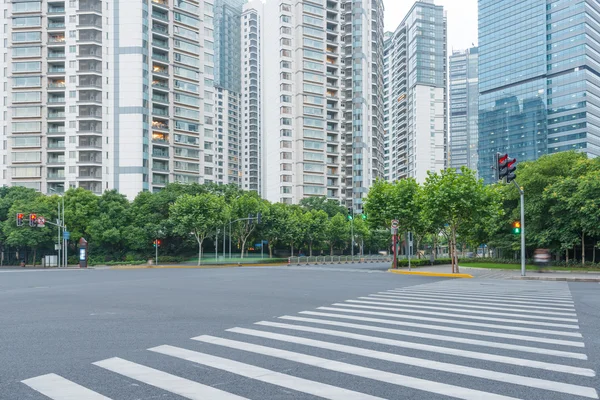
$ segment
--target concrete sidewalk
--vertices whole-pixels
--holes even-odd
[[[506,279],[529,280],[559,281],[582,282],[600,282],[600,272],[574,272],[566,271],[562,272],[556,271],[546,271],[542,273],[534,270],[526,270],[526,277],[521,277],[521,270],[509,270],[485,268],[475,268],[463,266],[459,266],[459,272],[462,274],[467,274],[471,275],[475,278],[484,279]],[[411,271],[428,272],[439,274],[447,273],[451,273],[451,265],[439,265],[437,266],[430,266],[411,268]],[[408,271],[408,268],[400,268],[399,271]]]

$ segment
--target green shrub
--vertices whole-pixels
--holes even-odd
[[[434,259],[433,265],[429,259],[411,259],[411,267],[416,267],[436,265],[442,265],[451,264],[451,259],[447,259],[443,258],[444,259]],[[398,267],[408,267],[408,259],[401,259],[397,261]]]

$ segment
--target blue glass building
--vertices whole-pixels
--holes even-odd
[[[545,154],[571,150],[582,151],[593,157],[600,155],[600,42],[600,4],[594,0],[479,0],[479,159],[478,166],[479,174],[488,183],[493,181],[494,154],[506,152],[520,160],[533,160]]]

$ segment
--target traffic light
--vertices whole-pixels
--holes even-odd
[[[258,212],[257,217],[257,224],[261,224],[262,220],[262,213],[260,212]]]
[[[30,227],[36,227],[37,225],[37,215],[35,214],[30,214],[29,217],[29,223]]]
[[[16,216],[16,222],[17,226],[21,226],[23,225],[23,221],[24,215],[23,213],[17,213]]]
[[[153,246],[156,247],[160,247],[161,243],[161,240],[159,239],[155,240],[154,239]]]
[[[516,168],[517,160],[518,159],[514,158],[510,160],[509,159],[506,165],[506,182],[509,183],[516,179],[516,175],[515,172]]]
[[[353,213],[353,209],[350,207],[348,207],[348,212],[347,219],[350,221],[352,221],[354,216]]]
[[[508,154],[501,155],[500,153],[497,153],[496,177],[498,181],[503,180],[507,175],[507,168],[506,168],[508,161],[509,157]]]
[[[512,227],[513,225],[513,233],[516,234],[520,234],[521,232],[521,223],[518,221],[514,221]]]
[[[367,215],[366,214],[362,214],[362,218],[363,220],[367,220]]]

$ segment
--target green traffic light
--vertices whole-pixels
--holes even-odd
[[[514,228],[513,231],[514,234],[519,234],[521,233],[521,229],[519,228]]]
[[[350,220],[348,221],[353,220],[353,216],[352,215],[348,215],[348,220]]]
[[[362,219],[365,220],[367,219],[367,215],[366,214],[362,214]]]

